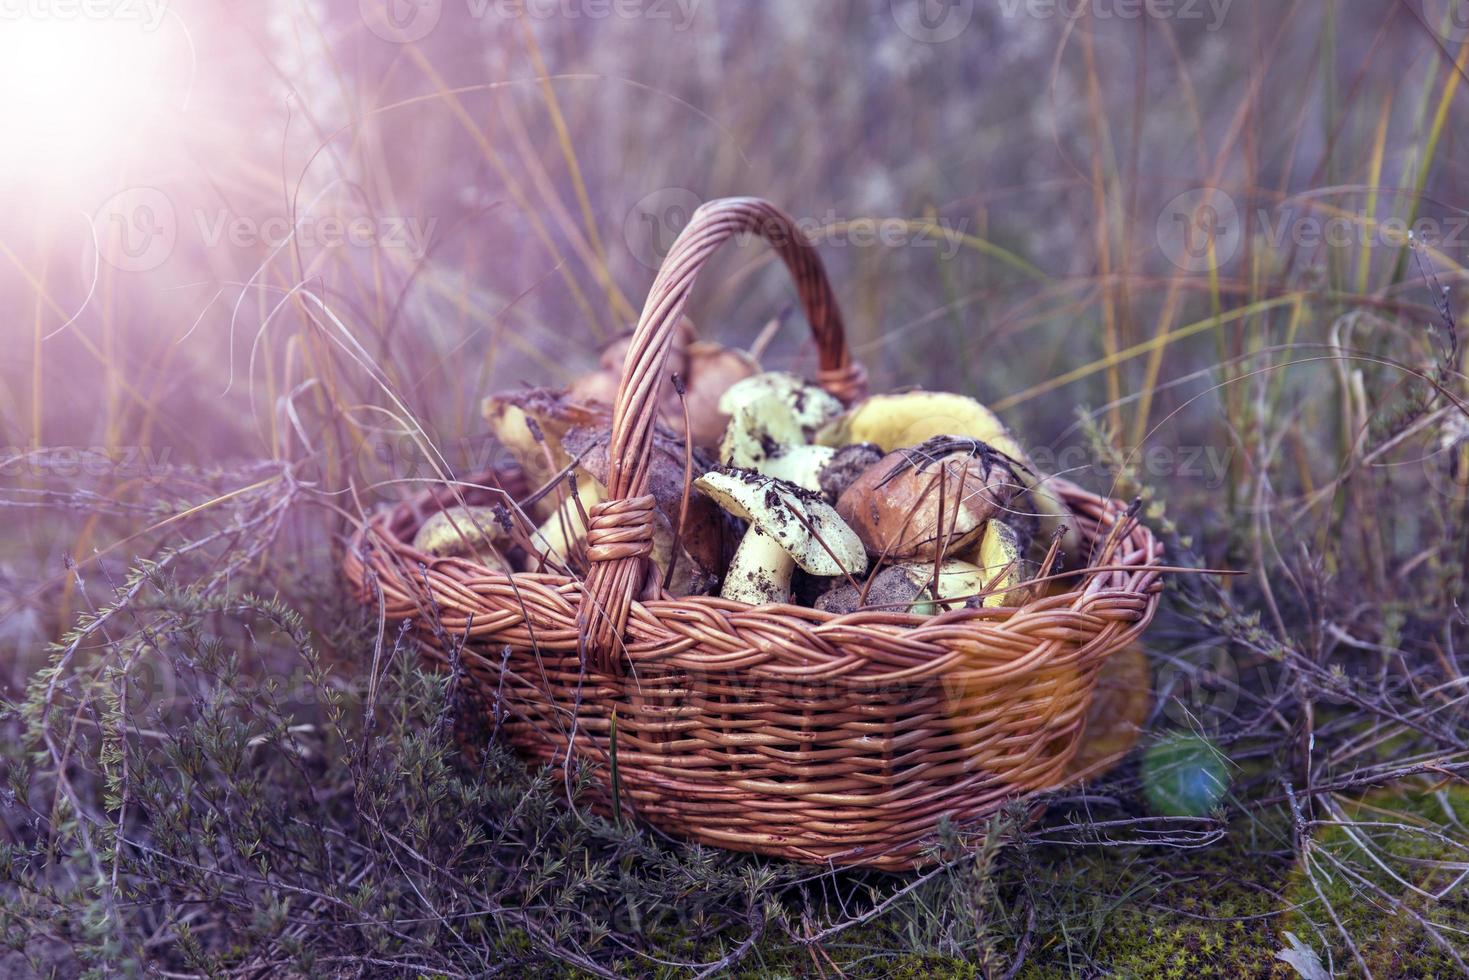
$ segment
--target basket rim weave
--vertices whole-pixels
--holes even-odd
[[[632,601],[627,634],[617,646],[633,665],[658,663],[694,668],[756,671],[787,680],[817,680],[838,675],[881,683],[947,673],[960,658],[934,659],[929,643],[961,631],[1006,653],[996,659],[1008,674],[1024,670],[1032,661],[1008,657],[1022,648],[1006,638],[1035,637],[1039,626],[1047,639],[1089,640],[1122,610],[1142,627],[1151,619],[1161,585],[1162,545],[1126,504],[1085,490],[1069,481],[1054,477],[1048,482],[1073,514],[1090,507],[1097,528],[1112,539],[1106,564],[1099,569],[1094,561],[1072,571],[1076,586],[1039,595],[1020,605],[959,608],[932,616],[878,609],[836,613],[790,603],[754,606],[708,594]],[[459,502],[461,490],[439,487],[373,516],[352,535],[344,561],[344,573],[360,599],[381,602],[390,621],[417,617],[449,635],[485,643],[531,639],[551,650],[579,650],[576,610],[586,585],[581,578],[549,572],[501,572],[467,558],[431,556],[412,547],[412,530],[428,513]],[[749,645],[726,642],[727,652],[711,655],[699,643],[716,638],[709,626],[729,626],[721,638],[732,639],[745,630],[789,628],[807,642]],[[889,640],[863,655],[841,652],[841,643],[869,635]],[[482,474],[457,486],[483,492],[488,481],[507,483],[503,474]],[[1137,598],[1145,599],[1146,611],[1137,608]],[[506,622],[510,611],[520,624]]]

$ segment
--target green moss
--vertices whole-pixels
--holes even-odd
[[[1359,799],[1340,803],[1345,822],[1321,823],[1313,836],[1310,866],[1315,886],[1302,866],[1294,871],[1287,894],[1294,931],[1303,938],[1325,936],[1339,971],[1358,970],[1342,932],[1347,932],[1374,978],[1411,978],[1460,975],[1462,968],[1426,931],[1414,915],[1438,927],[1444,939],[1462,949],[1462,937],[1469,928],[1469,896],[1462,884],[1438,901],[1394,880],[1394,875],[1427,893],[1437,893],[1459,877],[1469,854],[1469,790],[1457,783],[1434,790],[1422,785],[1401,785],[1374,791]],[[1443,861],[1459,867],[1442,867]]]
[[[1279,892],[1290,864],[1266,856],[1282,829],[1276,814],[1267,814],[1266,820],[1240,820],[1221,843],[1202,849],[1183,849],[1100,847],[1076,851],[1036,896],[1050,900],[1047,934],[1029,958],[1021,976],[1034,980],[1097,974],[1130,978],[1293,978],[1293,972],[1273,956],[1281,948]]]
[[[1192,980],[1196,978],[1293,977],[1291,969],[1273,958],[1281,943],[1268,926],[1272,909],[1264,906],[1254,907],[1231,900],[1246,898],[1242,891],[1234,895],[1211,895],[1212,907],[1204,920],[1193,920],[1171,913],[1154,917],[1134,909],[1118,917],[1116,931],[1103,948],[1100,959],[1111,976]],[[1230,914],[1264,915],[1266,919],[1229,919]],[[1245,907],[1255,909],[1244,914]]]
[[[879,976],[887,980],[980,980],[984,975],[978,965],[964,958],[911,950],[912,937],[878,923],[850,929],[818,949],[809,949],[793,942],[781,931],[771,930],[729,976],[742,980],[759,980],[820,975],[822,966],[830,974],[834,965],[842,975],[858,977]],[[709,963],[722,958],[736,942],[730,933],[698,939],[685,930],[667,930],[648,936],[660,959],[690,963]],[[689,975],[687,969],[653,964],[645,960],[626,958],[620,964],[619,971],[627,975],[645,975],[658,980],[675,980]]]

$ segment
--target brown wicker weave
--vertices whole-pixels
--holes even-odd
[[[429,661],[447,664],[446,642],[457,647],[485,711],[494,714],[510,741],[533,759],[564,766],[569,754],[596,764],[604,806],[611,804],[612,720],[615,711],[620,808],[672,833],[722,847],[807,861],[901,869],[917,862],[940,817],[971,824],[1011,799],[1056,786],[1076,746],[1098,669],[1106,658],[1142,632],[1158,604],[1160,545],[1123,506],[1057,480],[1046,484],[1068,505],[1091,548],[1092,565],[1062,593],[1037,595],[1018,608],[961,609],[928,618],[883,610],[837,615],[793,605],[753,607],[707,595],[639,601],[653,505],[645,480],[660,380],[673,329],[698,269],[719,244],[735,233],[755,232],[774,244],[795,278],[820,353],[820,382],[847,401],[862,393],[863,373],[848,357],[839,314],[816,252],[785,215],[762,200],[732,199],[704,205],[678,238],[657,277],[634,335],[614,414],[607,502],[592,509],[588,539],[591,570],[585,581],[555,574],[502,574],[463,559],[434,559],[411,548],[414,531],[430,512],[456,502],[491,503],[531,491],[516,472],[489,474],[455,488],[440,487],[370,520],[349,547],[344,570],[360,599],[382,604],[388,619],[414,618]]]

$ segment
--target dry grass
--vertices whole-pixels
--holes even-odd
[[[354,3],[279,2],[230,12],[177,4],[196,58],[188,100],[165,98],[167,127],[106,170],[47,191],[6,191],[0,284],[12,340],[0,368],[5,455],[0,486],[0,661],[6,699],[0,807],[0,934],[14,951],[5,968],[48,974],[437,974],[773,971],[835,975],[1291,975],[1274,956],[1289,929],[1336,971],[1382,977],[1454,973],[1469,959],[1463,852],[1469,573],[1469,354],[1454,320],[1463,305],[1463,86],[1469,46],[1435,30],[1442,3],[1230,5],[1217,30],[1181,17],[1044,19],[984,7],[953,41],[925,45],[897,30],[888,2],[752,5],[642,3],[642,16],[471,18],[459,3],[416,45],[389,44],[364,28]],[[498,386],[567,381],[631,318],[690,202],[738,192],[771,197],[816,230],[875,390],[915,384],[973,393],[1006,414],[1043,466],[1115,496],[1141,495],[1174,560],[1246,571],[1236,580],[1183,577],[1147,641],[1157,697],[1139,749],[1110,774],[1059,794],[1040,824],[955,829],[937,844],[946,860],[923,877],[835,874],[698,850],[555,805],[562,788],[492,749],[475,769],[458,760],[450,733],[469,724],[452,680],[418,675],[395,629],[345,601],[335,573],[345,533],[369,508],[496,460],[476,418],[479,397]],[[784,282],[759,249],[731,249],[694,300],[702,334],[747,344],[777,315],[765,363],[800,370],[813,363]],[[164,192],[178,240],[162,259],[93,263],[92,237],[74,215],[137,185]],[[1203,813],[1166,817],[1146,750],[1193,733],[1227,759],[1228,791]],[[1235,205],[1235,232],[1198,236],[1197,272],[1180,269],[1169,201],[1209,185]],[[331,218],[369,232],[359,243],[333,245]]]

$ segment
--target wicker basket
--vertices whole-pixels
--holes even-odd
[[[669,832],[717,846],[812,862],[904,869],[920,861],[940,817],[971,825],[1008,801],[1059,785],[1077,744],[1098,671],[1105,659],[1143,631],[1157,607],[1161,547],[1125,506],[1057,480],[1046,484],[1071,510],[1093,558],[1063,593],[1036,588],[1020,607],[953,610],[931,618],[878,610],[839,615],[792,605],[754,607],[710,596],[641,598],[653,507],[646,476],[664,361],[696,273],[719,244],[735,234],[758,233],[776,247],[796,282],[820,355],[819,381],[845,402],[861,396],[865,376],[848,357],[839,313],[816,252],[786,216],[764,201],[731,198],[700,207],[674,244],[652,288],[633,338],[613,418],[607,501],[591,509],[586,581],[553,574],[500,573],[463,559],[431,558],[409,544],[427,514],[454,503],[491,503],[531,491],[518,472],[487,473],[454,487],[440,487],[371,519],[349,546],[344,571],[361,600],[381,604],[388,619],[414,618],[427,659],[444,666],[455,648],[482,710],[521,751],[536,760],[563,766],[571,755],[594,764],[603,807],[612,804],[612,763],[618,772],[617,806]]]

